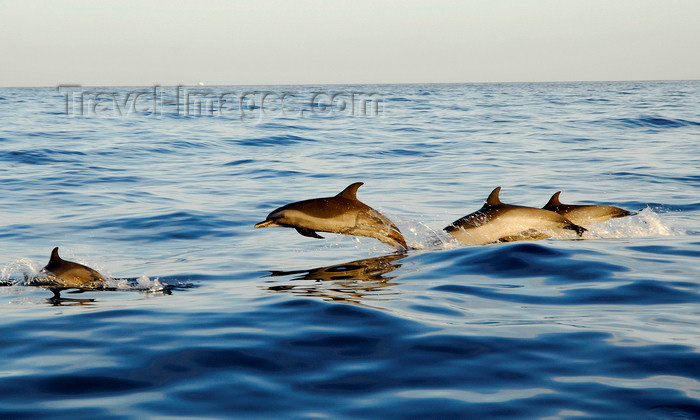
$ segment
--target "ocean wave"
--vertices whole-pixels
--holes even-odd
[[[601,121],[604,124],[608,124],[621,127],[634,128],[648,127],[653,128],[674,128],[694,126],[700,125],[700,122],[689,120],[659,117],[645,116],[641,116],[636,118],[623,118]]]
[[[5,151],[0,151],[0,160],[11,163],[19,163],[31,165],[46,165],[60,163],[74,163],[81,162],[86,153],[78,151],[50,149],[40,149],[38,150],[27,150]]]
[[[226,237],[235,235],[227,227],[236,224],[232,221],[215,215],[192,211],[173,211],[159,214],[122,217],[93,222],[92,228],[113,233],[122,240],[137,240],[144,239],[157,242],[178,239],[188,240],[210,237]]]
[[[269,147],[282,146],[289,146],[304,143],[314,143],[318,141],[315,139],[287,134],[275,135],[257,138],[236,139],[231,141],[237,144],[243,146]]]

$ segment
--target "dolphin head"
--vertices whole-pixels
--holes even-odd
[[[273,211],[268,215],[264,221],[255,224],[254,228],[277,227],[282,227],[289,226],[289,224],[285,222],[286,218],[285,217],[285,212],[284,208],[280,208]]]
[[[255,224],[254,228],[275,227],[298,227],[301,220],[313,217],[324,217],[318,215],[319,204],[328,199],[314,199],[291,203],[276,209],[269,213],[265,220],[259,223]]]

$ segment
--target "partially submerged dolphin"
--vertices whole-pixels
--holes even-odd
[[[397,227],[387,218],[377,211],[358,200],[356,196],[357,190],[363,183],[357,182],[350,185],[334,197],[320,198],[301,201],[288,204],[273,211],[267,216],[266,220],[255,225],[255,228],[272,227],[277,226],[295,228],[300,235],[316,238],[323,238],[316,231],[372,237],[398,249],[404,250],[408,248],[405,239]]]
[[[540,239],[548,237],[552,234],[563,229],[568,230],[574,230],[580,237],[586,229],[573,223],[563,216],[548,210],[502,203],[499,198],[500,186],[492,191],[483,207],[477,211],[461,218],[443,229],[460,241],[468,245],[479,245],[497,242],[504,242],[528,239]]]
[[[628,211],[617,207],[605,205],[566,205],[561,203],[559,199],[560,190],[552,196],[547,204],[543,208],[557,213],[565,217],[575,223],[582,226],[589,226],[596,223],[601,223],[614,218],[623,217],[636,214],[635,212]]]
[[[102,287],[104,283],[104,279],[101,274],[89,267],[73,262],[61,259],[58,253],[58,247],[55,247],[52,251],[49,262],[42,271],[48,274],[48,286],[57,298],[60,291],[64,289],[76,288],[81,289],[94,289]]]

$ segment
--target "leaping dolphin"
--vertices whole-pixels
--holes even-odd
[[[84,289],[94,289],[103,286],[104,280],[103,276],[99,273],[91,268],[77,263],[61,259],[58,253],[58,247],[55,247],[52,251],[49,262],[42,271],[48,274],[49,285],[55,296],[58,297],[60,290],[73,288]]]
[[[499,198],[500,187],[496,187],[491,193],[481,209],[461,218],[444,228],[446,232],[450,233],[461,242],[468,245],[480,245],[497,242],[505,242],[528,239],[540,239],[548,237],[553,233],[563,229],[575,231],[580,237],[586,229],[573,223],[563,216],[548,210],[502,203]]]
[[[562,204],[559,200],[560,190],[552,196],[547,204],[543,208],[557,213],[565,217],[575,223],[582,226],[589,226],[596,223],[601,223],[614,218],[623,217],[636,214],[635,212],[628,211],[617,207],[605,205],[568,205]]]
[[[322,238],[316,231],[372,237],[403,251],[408,248],[405,239],[394,223],[377,211],[358,200],[356,196],[357,190],[363,183],[357,182],[350,185],[334,197],[320,198],[301,201],[288,204],[273,211],[267,216],[266,220],[255,225],[255,228],[272,227],[277,226],[295,228],[301,235],[314,238]]]

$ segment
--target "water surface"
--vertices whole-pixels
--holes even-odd
[[[77,113],[75,89],[0,89],[1,282],[0,417],[7,418],[253,418],[692,418],[700,416],[700,246],[700,82],[620,82],[606,83],[337,86],[274,86],[197,88],[222,107],[220,112],[197,112],[194,102],[187,112],[174,87],[157,88],[156,108],[148,99],[153,88],[86,88],[84,114]],[[504,202],[541,207],[559,189],[564,203],[617,205],[640,214],[592,227],[580,241],[552,239],[472,247],[458,245],[440,233],[441,227],[479,208],[496,185]],[[374,239],[324,234],[324,241],[301,236],[289,228],[252,229],[273,209],[291,201],[333,195],[355,181],[364,181],[357,196],[395,221],[415,249],[401,255]],[[88,265],[109,276],[114,290],[66,294],[56,302],[47,290],[26,284],[46,263],[53,246],[60,246],[62,257]],[[260,102],[264,93],[291,94],[287,110]],[[123,104],[117,111],[107,99],[106,91]],[[125,111],[138,92],[143,94],[131,112]],[[374,99],[366,111],[359,105],[367,98]]]

